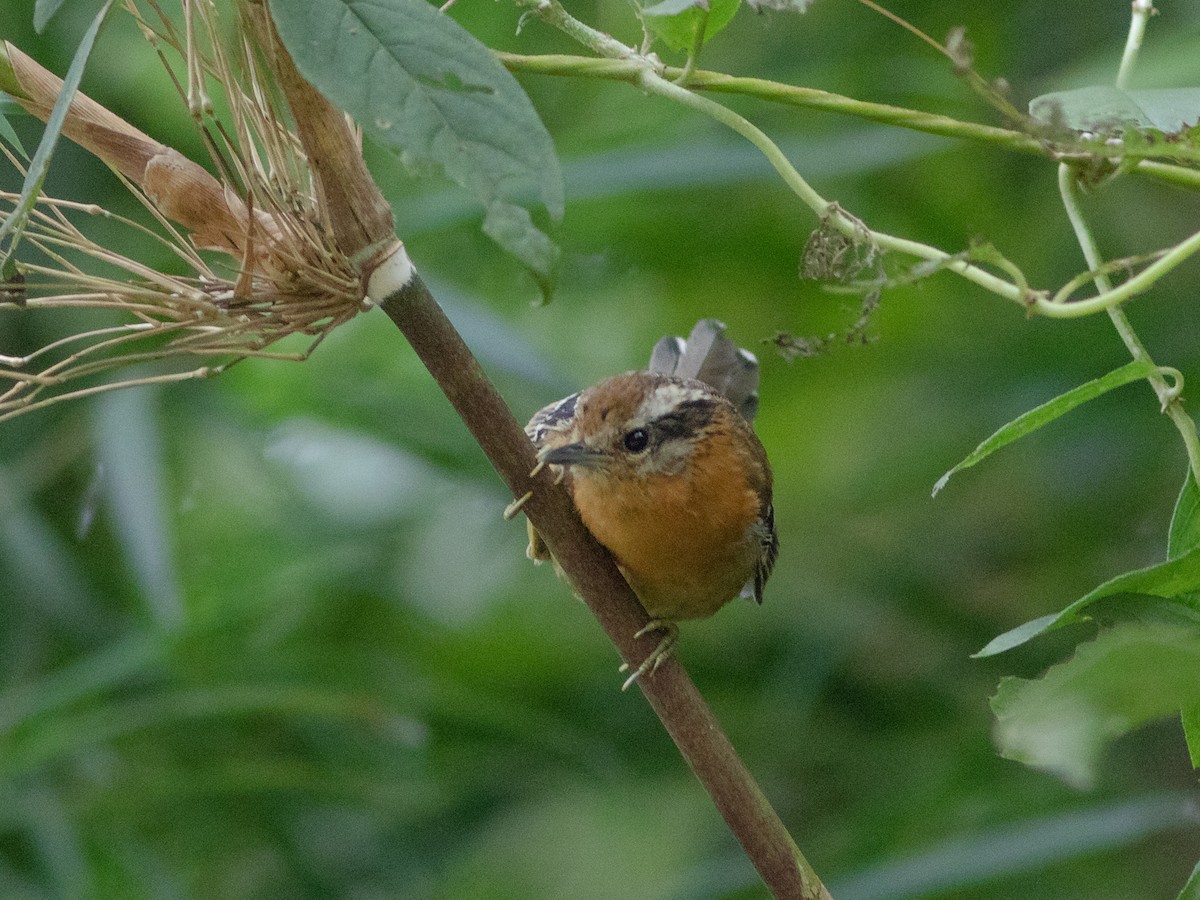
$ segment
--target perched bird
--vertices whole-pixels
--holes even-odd
[[[614,376],[547,406],[534,415],[525,429],[538,450],[539,463],[559,468],[584,524],[613,557],[652,620],[635,637],[661,630],[663,640],[625,682],[625,688],[668,658],[678,638],[677,621],[709,616],[739,593],[761,603],[765,584],[776,559],[778,546],[772,507],[772,472],[764,449],[751,424],[758,405],[758,362],[750,352],[738,349],[724,334],[724,325],[713,318],[699,321],[687,340],[666,336],[654,346],[648,369]],[[531,525],[528,556],[536,561],[549,558],[549,552]]]

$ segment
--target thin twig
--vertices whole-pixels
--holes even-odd
[[[1115,83],[1116,88],[1123,90],[1127,88],[1143,39],[1148,20],[1155,12],[1152,0],[1133,0],[1131,22],[1124,51]]]
[[[1085,259],[1094,272],[1094,283],[1102,295],[1115,293],[1104,267],[1104,262],[1091,230],[1082,214],[1078,201],[1078,190],[1075,172],[1064,163],[1059,169],[1060,194]],[[1156,393],[1163,411],[1169,416],[1179,432],[1184,443],[1194,479],[1200,484],[1200,444],[1196,424],[1183,407],[1180,395],[1180,379],[1170,385],[1161,374],[1157,372],[1147,378]],[[1114,305],[1106,311],[1133,359],[1154,362],[1123,311]]]
[[[799,86],[753,77],[736,76],[697,68],[686,79],[689,90],[738,95],[801,108],[819,110],[935,135],[992,144],[1013,151],[1056,160],[1086,160],[1113,155],[1113,147],[1077,138],[1073,143],[1053,143],[1017,130],[958,119],[925,111],[866,101],[810,87]],[[495,55],[510,71],[564,77],[587,77],[636,83],[639,71],[648,63],[636,57],[600,58],[561,54],[527,55],[499,52]],[[1200,189],[1200,170],[1157,160],[1169,156],[1177,149],[1163,143],[1121,148],[1124,158],[1137,160],[1129,172],[1192,189]],[[658,73],[670,80],[677,80],[684,69],[666,66]]]

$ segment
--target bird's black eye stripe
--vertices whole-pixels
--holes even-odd
[[[626,449],[632,453],[637,453],[645,450],[649,442],[649,436],[647,431],[641,427],[630,431],[625,435],[623,443]]]
[[[654,425],[656,435],[663,441],[697,435],[710,424],[716,412],[716,404],[712,399],[703,398],[680,403],[673,411],[656,419]]]

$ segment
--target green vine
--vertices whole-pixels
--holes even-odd
[[[820,219],[823,227],[898,255],[922,260],[921,271],[948,270],[998,296],[1021,305],[1029,314],[1067,320],[1106,312],[1135,360],[1151,360],[1120,306],[1151,289],[1164,276],[1200,250],[1200,231],[1169,248],[1138,258],[1153,261],[1115,287],[1107,274],[1111,267],[1100,255],[1078,205],[1079,168],[1100,163],[1111,173],[1133,172],[1200,190],[1200,171],[1147,157],[1153,153],[1172,154],[1171,147],[1111,145],[1098,137],[1054,135],[1053,141],[1044,135],[958,120],[914,110],[866,102],[828,92],[752,78],[742,78],[694,68],[699,46],[694,47],[684,69],[668,67],[652,54],[628,46],[576,19],[556,0],[516,0],[519,5],[597,54],[597,58],[560,55],[529,56],[501,53],[498,58],[512,71],[627,81],[644,91],[702,113],[742,136],[763,154],[792,193]],[[765,132],[741,115],[700,92],[726,93],[833,112],[924,132],[996,144],[1015,151],[1038,154],[1059,161],[1059,181],[1063,202],[1089,267],[1055,292],[1031,288],[1020,267],[993,249],[952,253],[930,245],[876,230],[816,191]],[[1158,371],[1148,377],[1164,410],[1182,434],[1193,473],[1200,479],[1200,447],[1194,422],[1182,407],[1179,384],[1169,384]],[[1151,0],[1136,0],[1116,85],[1127,84],[1153,7]],[[970,76],[976,90],[987,85],[961,56],[920,35],[955,61],[956,71]],[[1071,300],[1073,292],[1090,280],[1097,290],[1093,296]],[[996,275],[981,264],[1000,270]]]

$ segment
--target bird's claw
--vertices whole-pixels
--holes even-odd
[[[653,619],[634,634],[634,638],[638,639],[656,631],[663,632],[663,637],[656,647],[629,676],[623,684],[621,690],[625,691],[644,675],[648,674],[653,675],[663,663],[671,656],[678,641],[678,627],[676,623],[667,620]],[[629,671],[630,665],[625,662],[619,669],[620,672]]]

